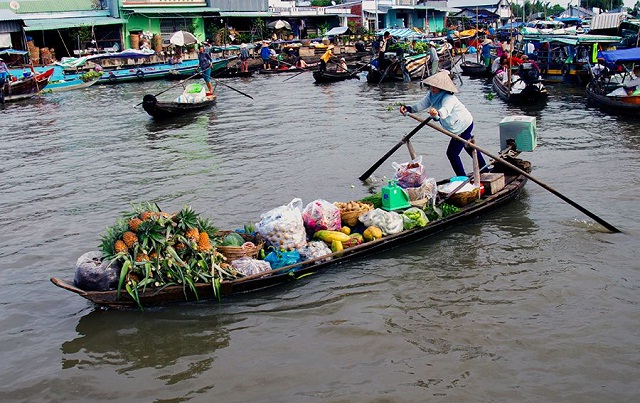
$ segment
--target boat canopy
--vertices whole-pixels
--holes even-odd
[[[610,64],[630,62],[636,62],[640,61],[640,48],[631,48],[629,49],[625,49],[609,51],[602,51],[598,52],[598,58],[604,58],[605,62]]]
[[[387,31],[394,37],[406,39],[407,38],[422,37],[426,35],[423,32],[416,28],[403,28],[401,29],[387,29],[378,31],[376,35],[383,35]]]
[[[11,55],[25,55],[29,52],[27,51],[18,50],[10,49],[5,49],[0,51],[0,55],[6,54]]]
[[[566,34],[560,35],[528,34],[523,36],[523,41],[538,41],[542,43],[552,42],[555,43],[560,43],[570,45],[586,44],[603,43],[618,43],[623,39],[619,36],[599,35],[576,35]]]

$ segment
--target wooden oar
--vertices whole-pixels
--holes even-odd
[[[195,72],[197,73],[183,80],[180,80],[180,82],[174,85],[173,85],[166,89],[154,95],[156,97],[168,91],[169,90],[174,88],[178,86],[179,85],[181,85],[186,81],[196,76],[201,73],[197,72]],[[141,106],[143,102],[141,102],[137,104],[136,103],[135,107]]]
[[[220,84],[224,86],[249,98],[253,100],[254,99],[253,97],[226,84],[218,80],[214,79],[212,80],[219,84]]]
[[[501,158],[501,157],[494,155],[485,149],[450,132],[437,125],[428,122],[430,118],[424,119],[412,113],[407,114],[412,118],[442,133],[463,143],[467,146],[471,147],[477,150],[499,162],[506,165],[511,169],[523,175],[534,182],[585,214],[613,233],[617,233],[621,231],[601,218],[546,184],[540,181],[525,171]]]
[[[367,179],[371,174],[399,148],[404,144],[409,142],[410,138],[426,125],[431,119],[430,117],[424,120],[409,133],[402,138],[400,142],[399,142],[388,152],[363,174],[358,178],[363,181]]]

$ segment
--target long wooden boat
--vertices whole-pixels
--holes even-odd
[[[637,116],[640,111],[640,95],[616,96],[611,96],[613,91],[623,86],[631,80],[630,72],[631,70],[630,65],[638,65],[640,62],[640,48],[631,48],[618,50],[599,52],[598,56],[602,58],[610,71],[605,72],[598,77],[590,81],[586,88],[587,101],[591,104],[595,105],[611,112],[622,114],[632,114]],[[636,95],[638,86],[633,86],[630,90]],[[622,67],[629,64],[627,68]],[[621,82],[616,81],[621,78]]]
[[[342,81],[352,79],[359,79],[359,76],[356,74],[345,72],[340,73],[336,72],[328,71],[314,71],[313,76],[316,83],[328,83]]]
[[[418,55],[405,56],[404,58],[393,61],[387,66],[381,70],[374,66],[370,67],[366,77],[368,83],[377,84],[382,82],[403,81],[405,80],[405,70],[411,80],[418,80],[424,76],[424,72],[428,65],[430,57],[428,53],[416,54]]]
[[[461,74],[467,76],[477,78],[486,78],[491,77],[491,71],[490,67],[486,67],[483,63],[479,63],[467,61],[463,61],[460,65],[462,72]]]
[[[3,87],[3,102],[7,102],[16,101],[33,97],[43,90],[48,84],[53,73],[54,69],[50,69],[45,72],[20,79],[16,81],[7,81]]]
[[[166,102],[158,101],[154,95],[146,94],[143,98],[142,106],[147,113],[156,119],[165,119],[184,115],[208,108],[215,104],[217,97],[214,95],[208,96],[205,101],[194,103]]]
[[[533,82],[525,82],[519,79],[517,75],[513,75],[511,85],[509,88],[503,80],[502,75],[499,74],[494,76],[492,81],[493,89],[504,101],[511,103],[534,103],[543,101],[548,98],[548,92],[546,88],[540,80]]]
[[[606,95],[619,86],[609,86],[597,80],[593,80],[586,86],[586,94],[588,103],[617,114],[622,114],[640,116],[640,96],[608,96]]]
[[[63,92],[80,89],[85,89],[97,83],[98,82],[98,78],[93,79],[88,81],[85,81],[79,78],[67,80],[63,80],[52,82],[50,81],[47,87],[47,90],[53,92]]]
[[[512,173],[505,173],[505,187],[494,194],[487,195],[461,208],[459,212],[429,223],[426,227],[407,230],[337,252],[304,262],[230,281],[222,281],[220,285],[220,293],[222,297],[259,290],[295,280],[331,266],[339,265],[363,257],[380,253],[386,250],[406,246],[412,243],[425,241],[443,231],[464,223],[503,206],[517,197],[527,182],[526,176]],[[216,298],[212,285],[208,283],[196,283],[197,295],[181,286],[169,286],[157,289],[150,289],[139,293],[140,302],[144,306],[198,300],[202,301]],[[122,292],[118,298],[116,290],[102,291],[86,291],[75,286],[72,280],[64,280],[57,278],[50,279],[57,286],[77,294],[98,305],[116,307],[136,307],[136,303],[126,292]]]

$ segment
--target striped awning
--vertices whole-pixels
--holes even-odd
[[[122,25],[128,21],[124,19],[101,16],[95,17],[65,18],[51,18],[33,19],[25,18],[24,22],[26,23],[25,31],[38,31],[71,28],[86,26],[117,25]]]
[[[407,38],[422,37],[426,35],[421,31],[417,28],[403,28],[401,29],[385,29],[378,32],[377,31],[377,35],[383,35],[387,30],[393,37],[400,38]]]

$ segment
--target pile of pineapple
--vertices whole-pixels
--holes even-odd
[[[116,221],[115,225],[108,228],[101,238],[100,248],[105,258],[117,261],[121,267],[118,285],[119,293],[123,288],[139,303],[138,292],[149,287],[155,288],[170,285],[181,285],[190,289],[196,294],[195,282],[211,282],[216,289],[221,279],[233,278],[237,276],[230,265],[224,263],[224,257],[214,249],[218,241],[216,234],[217,230],[208,219],[202,218],[188,206],[173,215],[160,210],[156,204],[145,203],[135,206]]]

